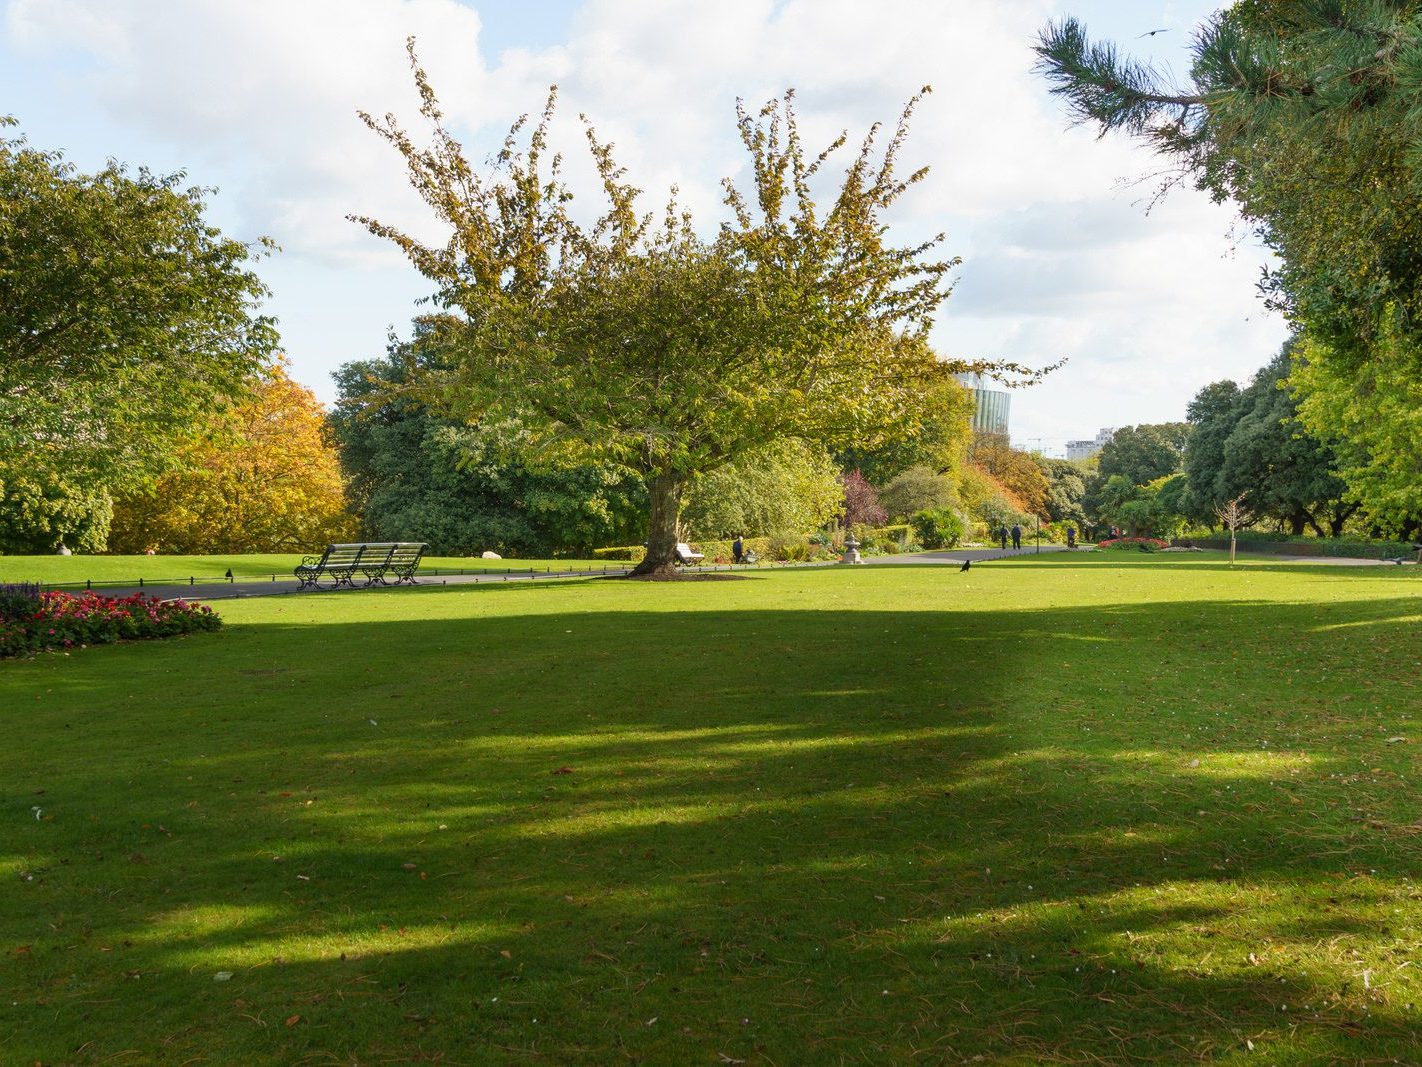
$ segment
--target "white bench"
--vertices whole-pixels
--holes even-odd
[[[687,543],[678,543],[675,548],[676,562],[684,566],[691,566],[700,563],[705,559],[704,554],[694,552]]]

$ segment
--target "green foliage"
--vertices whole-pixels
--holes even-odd
[[[1044,512],[1053,523],[1072,523],[1079,526],[1085,523],[1086,517],[1084,509],[1088,472],[1080,462],[1068,460],[1039,457],[1037,461],[1045,474],[1048,485]]]
[[[646,499],[638,477],[611,464],[542,460],[527,428],[516,419],[470,425],[434,414],[409,386],[418,369],[439,367],[441,357],[426,334],[410,344],[394,345],[384,359],[349,363],[335,373],[340,394],[331,422],[365,537],[382,540],[427,541],[436,553],[476,554],[486,549],[524,557],[585,551],[610,542],[635,542],[641,535],[640,518]]]
[[[0,478],[10,481],[19,472],[74,487],[68,499],[100,502],[105,494],[140,484],[170,465],[173,443],[210,409],[241,393],[245,380],[274,353],[277,337],[271,320],[254,312],[267,290],[252,271],[253,248],[223,236],[204,218],[208,190],[183,187],[183,174],[162,176],[112,163],[95,174],[81,174],[58,153],[35,150],[22,139],[0,139],[0,365]],[[97,513],[89,525],[96,530],[106,521]]]
[[[919,511],[951,509],[960,505],[957,487],[954,479],[927,466],[919,465],[911,467],[892,478],[880,491],[880,501],[887,515],[894,520],[903,520]]]
[[[1108,477],[1100,492],[1097,502],[1097,511],[1101,521],[1129,531],[1133,537],[1148,535],[1166,538],[1172,537],[1185,527],[1187,519],[1177,510],[1182,504],[1187,481],[1183,475],[1167,475],[1144,485],[1133,485],[1125,474],[1113,474]]]
[[[948,377],[927,390],[920,404],[920,424],[917,431],[889,437],[875,448],[851,447],[837,451],[836,459],[843,470],[858,470],[874,485],[886,486],[904,472],[922,467],[954,477],[961,469],[972,440],[973,393],[956,380]]]
[[[762,536],[782,529],[809,531],[824,525],[840,512],[844,497],[838,466],[823,448],[798,439],[783,439],[691,479],[682,516],[683,536],[729,540],[736,535]]]
[[[1357,506],[1344,501],[1345,485],[1334,472],[1337,462],[1333,450],[1307,431],[1299,420],[1297,401],[1284,386],[1291,367],[1291,342],[1241,390],[1232,382],[1217,382],[1202,389],[1188,407],[1193,429],[1184,460],[1190,484],[1179,509],[1199,521],[1214,522],[1215,511],[1229,500],[1242,496],[1251,514],[1287,525],[1293,534],[1301,534],[1307,524],[1322,536],[1325,524],[1336,535]]]
[[[1188,422],[1129,426],[1118,429],[1099,454],[1098,474],[1105,480],[1118,475],[1126,477],[1132,485],[1144,485],[1182,470],[1183,455],[1191,430]]]
[[[9,554],[41,554],[53,552],[62,544],[74,551],[85,553],[102,552],[106,546],[112,515],[112,501],[106,491],[81,481],[77,482],[43,466],[30,467],[7,456],[0,459],[0,551]]]
[[[636,563],[645,558],[646,552],[645,546],[638,545],[634,546],[614,546],[595,549],[591,552],[591,556],[595,559],[613,561],[624,561]]]
[[[1304,341],[1288,382],[1298,398],[1298,418],[1311,432],[1331,440],[1338,471],[1351,496],[1361,501],[1375,522],[1411,530],[1422,515],[1422,465],[1418,461],[1418,442],[1422,440],[1422,379],[1417,374],[1422,362],[1399,333],[1390,329],[1378,343],[1383,357],[1355,370],[1347,370],[1329,357],[1320,341]]]
[[[920,543],[927,549],[954,548],[965,535],[966,527],[962,517],[954,510],[946,508],[920,510],[912,515],[911,523]]]

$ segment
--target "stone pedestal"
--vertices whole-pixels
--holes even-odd
[[[858,550],[860,544],[851,534],[845,539],[844,553],[840,561],[843,564],[863,564],[864,561]]]

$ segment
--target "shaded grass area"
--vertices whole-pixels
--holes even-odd
[[[0,758],[0,1061],[183,1061],[706,1062],[1114,1062],[1415,1060],[1419,976],[1418,669],[1422,587],[1406,573],[1297,567],[1235,569],[1191,559],[1029,556],[972,569],[909,567],[789,571],[733,582],[659,586],[618,582],[452,588],[230,603],[226,631],[156,646],[95,649],[0,667],[8,743]]]
[[[217,555],[120,556],[0,556],[0,582],[82,583],[86,581],[131,583],[141,578],[148,582],[187,581],[190,577],[220,579],[230,567],[235,578],[266,578],[274,574],[287,578],[303,557],[299,554],[261,554]],[[550,568],[556,571],[568,570],[603,569],[605,561],[551,560],[487,560],[480,558],[426,556],[422,562],[422,573],[439,569],[468,570]]]

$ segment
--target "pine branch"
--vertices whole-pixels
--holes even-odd
[[[1098,124],[1102,135],[1118,129],[1137,135],[1150,134],[1166,112],[1172,125],[1183,124],[1192,110],[1207,102],[1201,95],[1171,91],[1162,85],[1159,73],[1149,65],[1122,59],[1113,43],[1091,43],[1081,22],[1070,17],[1060,23],[1050,22],[1040,34],[1034,50],[1040,58],[1036,68],[1051,84],[1051,92],[1065,99],[1078,122]]]

